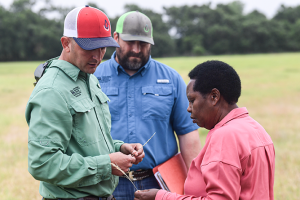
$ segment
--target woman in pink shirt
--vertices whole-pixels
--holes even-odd
[[[192,161],[184,187],[185,194],[183,195],[155,189],[139,191],[135,193],[135,200],[178,200],[182,199],[187,200],[193,199],[226,200],[250,199],[259,200],[270,200],[274,199],[273,191],[275,162],[275,152],[273,143],[270,137],[261,125],[249,116],[246,108],[239,108],[236,104],[241,93],[241,84],[239,76],[233,68],[224,62],[218,61],[207,61],[197,66],[189,73],[190,81],[187,87],[187,97],[189,101],[189,106],[187,110],[191,115],[193,122],[204,128],[210,130],[207,136],[205,145],[197,157]]]

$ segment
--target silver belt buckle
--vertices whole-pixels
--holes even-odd
[[[137,179],[133,177],[133,172],[135,171],[129,171],[128,173],[128,177],[129,177],[131,181],[136,181]]]

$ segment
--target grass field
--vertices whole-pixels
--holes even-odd
[[[275,145],[276,152],[275,191],[275,199],[299,199],[300,193],[300,146],[298,143],[300,140],[300,67],[300,53],[288,53],[284,54],[267,54],[243,55],[192,57],[164,58],[158,60],[176,69],[182,76],[187,83],[188,79],[187,73],[198,64],[207,60],[220,60],[226,62],[235,68],[241,78],[242,84],[242,94],[238,104],[241,107],[247,107],[250,115],[262,125],[271,136]],[[0,165],[0,199],[7,200],[42,200],[38,192],[39,182],[33,179],[27,170],[27,126],[24,115],[26,104],[33,89],[33,84],[34,80],[33,75],[34,70],[40,62],[0,62],[0,150],[1,154]],[[199,129],[202,146],[204,144],[207,130]]]

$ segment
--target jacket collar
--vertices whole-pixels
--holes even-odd
[[[84,72],[80,71],[80,69],[72,64],[64,60],[54,60],[49,67],[49,68],[54,67],[56,67],[60,69],[68,76],[72,79],[72,80],[77,81],[79,74],[85,74]]]
[[[215,125],[214,129],[217,128],[219,128],[224,125],[230,121],[234,119],[243,117],[244,115],[248,115],[248,112],[246,108],[244,107],[240,108],[236,108],[229,112],[220,122]]]

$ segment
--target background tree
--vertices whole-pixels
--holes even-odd
[[[59,40],[62,34],[62,22],[54,20],[51,20],[40,14],[32,12],[32,8],[36,2],[32,0],[15,0],[11,6],[10,10],[8,11],[2,8],[0,10],[1,21],[0,24],[1,35],[0,44],[0,58],[2,61],[19,60],[42,60],[48,57],[52,57],[56,56],[60,53],[61,49],[60,41]]]
[[[153,35],[155,44],[152,48],[152,57],[180,56],[190,56],[208,54],[234,54],[257,53],[300,51],[300,6],[291,7],[281,6],[273,18],[269,19],[262,13],[255,10],[247,14],[244,13],[244,5],[239,1],[235,1],[225,4],[219,4],[213,9],[210,3],[202,5],[164,7],[163,13],[157,13],[149,9],[145,9],[133,4],[127,4],[124,8],[124,13],[130,11],[139,11],[145,14],[151,19],[154,31]],[[60,38],[63,33],[63,24],[65,16],[74,7],[66,7],[54,6],[50,0],[40,0],[43,6],[37,11],[33,12],[33,8],[36,4],[36,0],[14,0],[9,9],[0,6],[0,61],[35,60],[46,60],[59,55],[62,49],[60,42]],[[119,16],[110,19],[113,34]],[[108,48],[104,59],[108,59],[115,50],[115,48]],[[105,12],[102,8],[93,3],[89,3],[90,6],[98,8]]]

